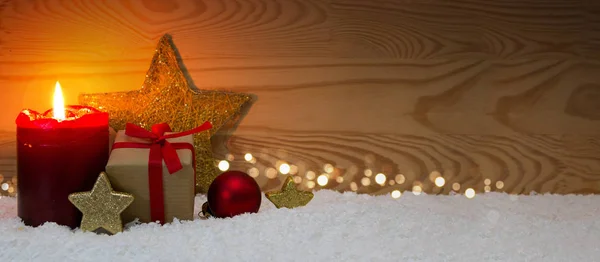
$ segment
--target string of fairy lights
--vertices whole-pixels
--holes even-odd
[[[266,167],[262,173],[267,179],[274,179],[280,175],[292,175],[295,183],[310,189],[317,187],[324,187],[328,185],[333,181],[339,184],[344,182],[344,175],[335,175],[336,168],[331,164],[327,163],[323,165],[323,172],[318,175],[315,171],[307,170],[303,175],[299,173],[299,167],[293,164],[290,164],[282,160],[278,160],[273,167]],[[353,180],[349,185],[350,189],[355,192],[358,191],[360,186],[369,187],[373,181],[380,186],[391,186],[403,184],[407,182],[406,176],[402,174],[397,174],[392,178],[388,178],[387,174],[381,173],[375,174],[370,168],[363,170],[363,176],[358,183]],[[442,188],[446,186],[446,180],[439,171],[433,171],[429,174],[429,178],[437,188]],[[504,189],[504,182],[499,180],[493,185],[491,179],[485,178],[483,192],[491,192],[493,186],[499,190]],[[234,161],[235,157],[231,154],[227,154],[224,160],[217,161],[217,166],[221,171],[225,171],[229,170],[231,161]],[[423,194],[423,184],[416,180],[410,192],[417,196]],[[257,179],[261,173],[257,167],[253,166],[247,170],[247,174]],[[257,163],[257,158],[250,153],[246,153],[243,157],[245,161],[253,165]],[[465,188],[463,195],[470,199],[476,197],[476,192],[474,188]],[[396,199],[402,196],[403,192],[397,189],[390,192],[390,196]],[[461,184],[456,182],[451,185],[452,192],[459,193],[461,189]]]
[[[304,174],[300,174],[300,169],[297,165],[291,164],[282,160],[277,160],[274,166],[266,167],[262,173],[267,179],[275,179],[280,175],[292,175],[295,183],[312,190],[318,187],[324,188],[334,182],[340,184],[346,179],[343,174],[336,174],[336,168],[331,164],[327,163],[323,165],[322,172],[317,172],[310,170],[305,171]],[[387,185],[392,186],[405,184],[407,180],[406,176],[402,174],[397,174],[391,177],[383,173],[375,173],[370,169],[366,169],[362,171],[362,176],[358,182],[353,181],[349,184],[350,190],[357,192],[361,186],[366,187],[371,186],[373,182],[383,187]],[[17,177],[6,178],[0,173],[0,195],[16,196]],[[456,182],[451,185],[446,184],[446,180],[439,171],[433,171],[429,174],[429,178],[435,187],[442,188],[446,186],[450,186],[453,192],[458,193],[461,189],[461,184]],[[499,190],[504,189],[504,182],[499,180],[493,183],[491,179],[485,178],[483,192],[490,192],[494,187]],[[231,154],[227,154],[224,159],[216,163],[219,170],[226,171],[230,169],[230,162],[234,161],[235,157]],[[413,195],[421,195],[423,192],[423,184],[416,180],[410,191]],[[258,178],[261,174],[259,167],[253,166],[246,170],[252,178]],[[243,159],[247,162],[253,165],[257,164],[257,158],[250,153],[245,153]],[[476,196],[476,191],[472,188],[466,188],[463,193],[466,198],[473,198]],[[401,197],[403,192],[397,189],[388,193],[391,197],[396,199]]]

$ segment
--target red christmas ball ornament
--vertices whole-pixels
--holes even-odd
[[[227,171],[216,177],[209,187],[207,195],[207,201],[203,206],[203,214],[210,215],[221,218],[231,217],[245,213],[255,213],[259,210],[262,196],[259,186],[255,180],[246,173],[239,171]]]

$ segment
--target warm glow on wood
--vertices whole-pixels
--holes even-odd
[[[114,0],[77,2],[57,0],[0,0],[0,24],[10,29],[0,30],[0,102],[4,113],[0,115],[0,173],[6,180],[17,175],[15,118],[25,107],[44,111],[38,118],[66,124],[77,118],[70,105],[81,105],[80,95],[136,91],[153,79],[146,77],[160,38],[170,32],[181,68],[194,90],[224,91],[249,94],[252,98],[243,110],[220,128],[215,127],[201,136],[214,135],[210,148],[223,169],[249,171],[263,190],[270,191],[287,176],[302,176],[298,188],[319,190],[318,177],[323,174],[327,189],[377,195],[399,194],[410,199],[416,181],[420,195],[460,194],[465,201],[464,192],[471,187],[476,197],[488,189],[512,194],[545,193],[568,194],[600,194],[600,184],[593,174],[600,174],[600,164],[589,159],[600,154],[600,68],[600,18],[585,22],[574,14],[600,13],[599,1],[552,1],[502,1],[502,5],[487,4],[485,0],[453,1],[451,6],[434,1],[380,0],[293,1],[246,0],[242,6],[235,1],[120,1]],[[51,84],[57,80],[68,84],[64,92],[65,120],[54,120]],[[114,112],[117,108],[94,104],[95,109]],[[190,116],[175,114],[169,124]],[[532,166],[529,159],[551,159]],[[182,98],[172,102],[197,106]],[[409,18],[414,31],[403,28]],[[409,12],[411,16],[401,19],[394,15]],[[494,14],[493,20],[485,17],[481,13]],[[140,102],[133,95],[130,102]],[[113,122],[123,123],[112,115]]]
[[[61,87],[59,82],[57,80],[55,87],[53,102],[53,118],[59,120],[66,120],[65,111],[64,98]]]

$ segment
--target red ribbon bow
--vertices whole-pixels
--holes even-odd
[[[210,129],[212,126],[210,122],[205,122],[200,126],[187,131],[165,135],[166,132],[172,132],[169,125],[165,123],[156,124],[152,126],[152,132],[130,123],[126,123],[125,135],[132,137],[146,139],[147,143],[137,142],[119,142],[114,144],[112,150],[120,148],[150,148],[148,167],[151,217],[152,221],[159,221],[162,225],[165,219],[164,208],[163,181],[162,165],[163,159],[168,171],[170,175],[183,168],[176,150],[179,149],[190,149],[194,155],[194,146],[188,143],[171,143],[166,139],[185,136]]]

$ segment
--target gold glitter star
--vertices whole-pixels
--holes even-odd
[[[69,195],[69,201],[75,205],[83,214],[80,228],[84,231],[94,231],[101,228],[112,234],[116,234],[118,232],[122,232],[123,227],[120,215],[133,201],[134,197],[130,194],[113,191],[110,183],[105,173],[103,171],[99,176],[92,190],[87,192],[83,192],[73,193]]]
[[[240,113],[243,105],[251,99],[250,95],[217,91],[198,90],[191,87],[190,83],[181,69],[178,60],[178,56],[169,34],[160,39],[142,88],[134,91],[97,94],[83,94],[78,98],[81,104],[90,106],[109,113],[111,126],[116,130],[123,130],[128,122],[133,123],[142,127],[148,129],[154,124],[164,122],[168,123],[175,132],[185,131],[196,127],[209,120],[213,126],[210,130],[194,135],[194,142],[196,162],[196,192],[205,193],[212,182],[218,174],[212,152],[210,138],[229,120]]]
[[[281,189],[282,190],[270,192],[265,193],[267,199],[271,201],[278,209],[283,207],[288,208],[293,208],[306,205],[311,201],[313,197],[313,193],[309,192],[301,191],[297,190],[296,186],[291,176],[288,176],[285,181]]]

